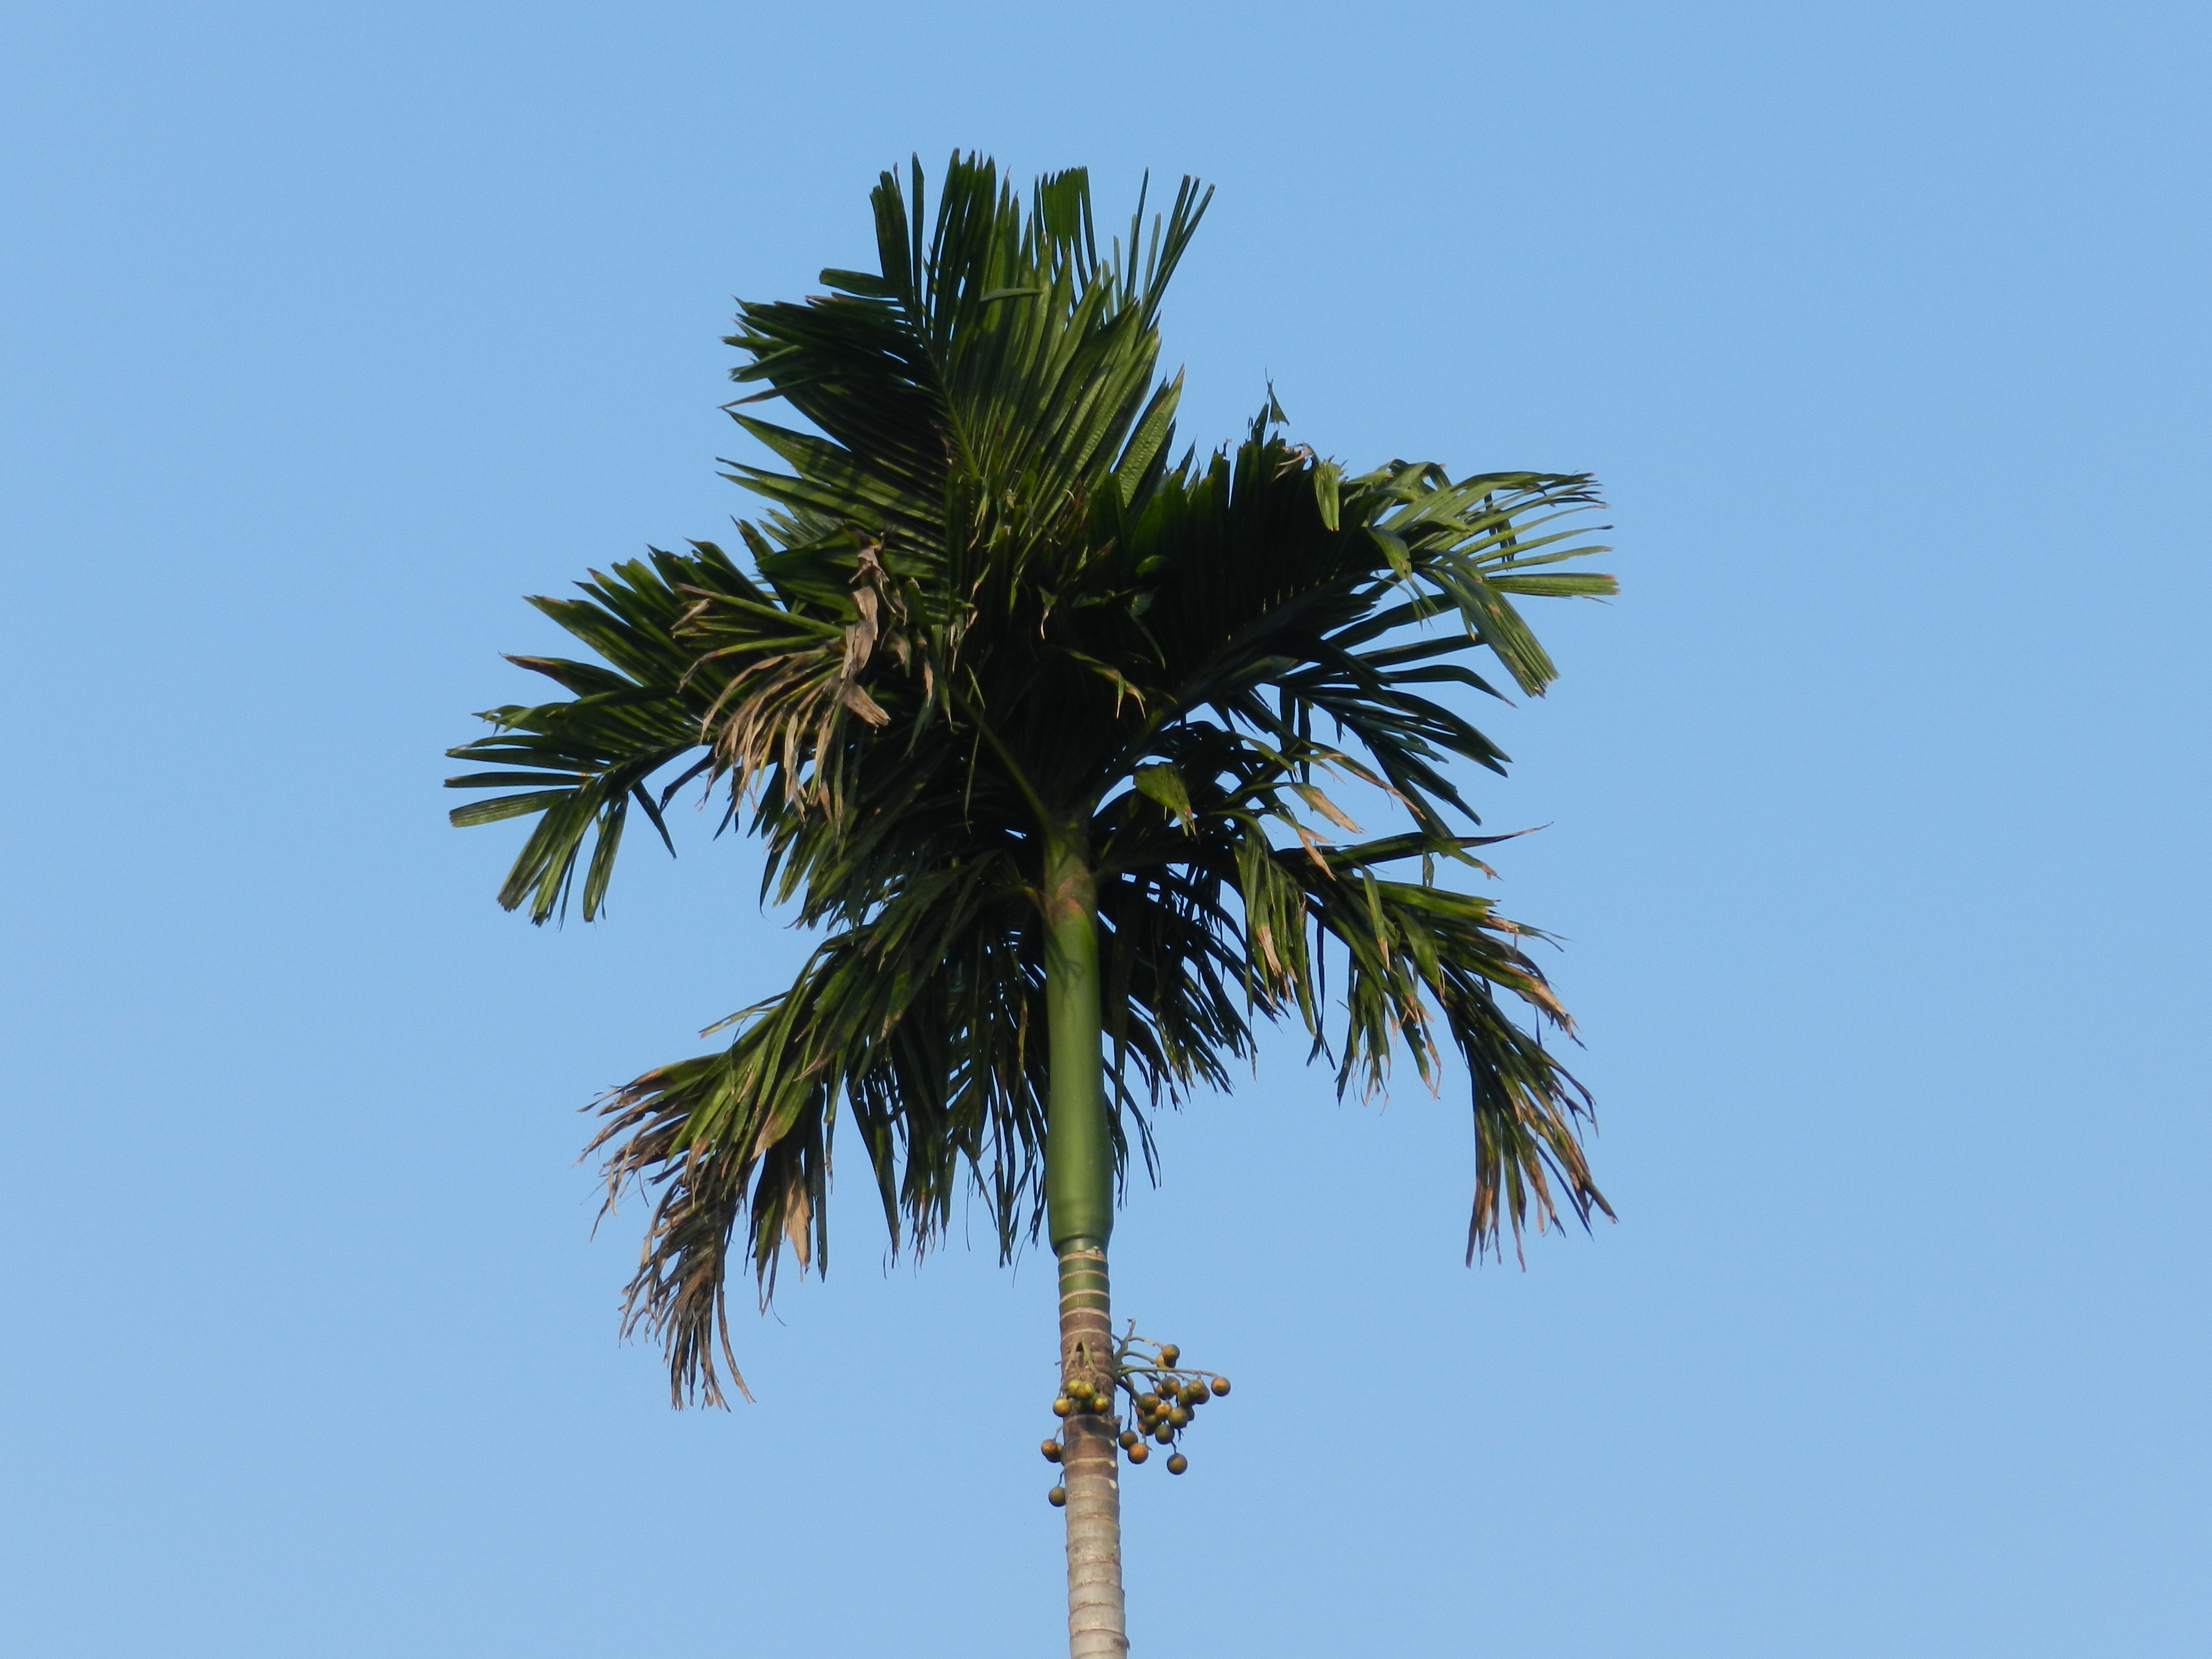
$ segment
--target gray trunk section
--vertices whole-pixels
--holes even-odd
[[[1127,1650],[1121,1559],[1117,1425],[1111,1410],[1115,1395],[1107,1259],[1103,1243],[1074,1237],[1059,1249],[1060,1324],[1063,1384],[1085,1379],[1109,1403],[1105,1413],[1077,1413],[1067,1419],[1063,1441],[1071,1659],[1122,1659]]]

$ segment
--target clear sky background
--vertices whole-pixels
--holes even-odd
[[[552,642],[519,596],[726,523],[730,296],[784,297],[869,256],[866,192],[882,166],[975,146],[1020,173],[1087,161],[1109,216],[1188,170],[1221,189],[1165,314],[1167,363],[1188,365],[1186,436],[1227,439],[1273,380],[1297,436],[1343,459],[1596,471],[1612,498],[1621,599],[1538,611],[1565,678],[1495,724],[1517,767],[1477,797],[1493,827],[1551,826],[1499,851],[1504,902],[1571,941],[1556,964],[1602,1109],[1596,1164],[1620,1221],[1533,1246],[1527,1269],[1462,1267],[1472,1140],[1460,1094],[1339,1107],[1286,1036],[1246,1085],[1164,1125],[1164,1186],[1135,1190],[1115,1238],[1120,1308],[1237,1382],[1194,1442],[1192,1474],[1129,1481],[1127,1577],[1138,1656],[2147,1657],[2212,1651],[2208,1586],[2206,482],[2212,30],[2200,5],[1413,5],[80,4],[0,13],[0,544],[6,559],[7,902],[0,1045],[10,1196],[0,1208],[0,1644],[23,1659],[1049,1654],[1062,1638],[1059,1516],[1043,1503],[1054,1306],[1042,1257],[1002,1271],[986,1246],[891,1264],[865,1181],[836,1194],[835,1271],[735,1327],[757,1405],[672,1413],[656,1354],[615,1340],[638,1213],[600,1226],[577,1108],[778,985],[801,943],[752,906],[753,856],[688,822],[676,863],[634,837],[607,922],[534,930],[491,902],[513,836],[447,828],[441,751],[527,684],[495,654]]]

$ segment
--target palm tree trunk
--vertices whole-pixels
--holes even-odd
[[[1070,1648],[1071,1659],[1122,1659],[1127,1647],[1121,1577],[1118,1475],[1119,1452],[1111,1416],[1079,1412],[1068,1419],[1064,1456]],[[1092,1240],[1078,1239],[1059,1248],[1060,1322],[1063,1376],[1085,1376],[1103,1392],[1110,1389],[1111,1339],[1105,1250]]]
[[[1106,1101],[1094,885],[1085,848],[1078,838],[1062,836],[1048,848],[1046,864],[1047,985],[1049,1060],[1046,1184],[1051,1241],[1059,1263],[1060,1357],[1063,1386],[1082,1379],[1107,1403],[1105,1413],[1079,1413],[1068,1419],[1064,1459],[1071,1659],[1122,1659],[1127,1648],[1121,1567],[1118,1455],[1112,1412],[1114,1358],[1107,1253],[1113,1210],[1113,1152]]]

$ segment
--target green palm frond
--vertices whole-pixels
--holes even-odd
[[[536,602],[606,665],[517,658],[568,693],[552,703],[489,711],[494,733],[453,752],[489,767],[453,783],[507,792],[456,812],[455,822],[538,817],[500,898],[542,921],[562,906],[581,864],[585,915],[600,908],[630,806],[655,823],[673,788],[697,778],[767,847],[765,893],[825,938],[789,990],[738,1017],[726,1048],[651,1072],[608,1098],[598,1140],[613,1193],[641,1184],[653,1206],[629,1318],[665,1346],[677,1391],[717,1398],[729,1273],[750,1266],[765,1297],[786,1249],[804,1266],[827,1256],[823,1197],[841,1112],[866,1150],[895,1244],[929,1245],[963,1187],[982,1198],[1006,1253],[1037,1230],[1043,1199],[1045,931],[1039,916],[1048,845],[1080,846],[1093,869],[1119,1164],[1151,1154],[1151,1115],[1231,1079],[1261,1021],[1297,1021],[1346,1092],[1381,1088],[1395,1053],[1432,1081],[1455,1053],[1468,1074],[1478,1152],[1469,1256],[1568,1215],[1611,1214],[1582,1154],[1589,1099],[1541,1038],[1571,1027],[1524,944],[1540,936],[1433,872],[1485,872],[1461,763],[1502,773],[1507,758],[1469,718],[1468,695],[1540,694],[1558,672],[1519,610],[1526,599],[1611,593],[1581,527],[1598,497],[1587,475],[1448,472],[1401,461],[1354,475],[1285,440],[1273,398],[1239,444],[1175,458],[1178,379],[1158,374],[1160,300],[1208,200],[1187,179],[1167,212],[1099,247],[1083,173],[1046,178],[1024,204],[986,161],[955,157],[929,219],[921,167],[875,190],[878,272],[828,271],[815,299],[743,306],[735,335],[746,404],[778,397],[811,430],[732,412],[785,468],[729,464],[770,510],[742,529],[750,571],[710,543],[616,567],[568,600]],[[1401,814],[1408,828],[1364,841],[1331,791],[1345,781]],[[1502,672],[1497,685],[1468,665],[1480,650]]]
[[[714,680],[693,672],[696,652],[676,639],[674,629],[700,593],[713,592],[733,604],[759,592],[715,545],[700,542],[688,556],[652,550],[650,562],[630,561],[581,585],[586,599],[535,599],[536,606],[600,655],[611,667],[540,657],[512,656],[508,660],[550,678],[573,694],[568,700],[534,706],[510,706],[483,712],[495,734],[451,750],[450,756],[492,768],[447,780],[449,787],[518,789],[453,811],[453,823],[465,826],[538,813],[538,823],[499,893],[500,902],[510,909],[527,903],[532,921],[541,922],[564,907],[587,840],[593,844],[581,900],[586,920],[602,907],[629,806],[635,803],[668,839],[651,780],[696,748]]]

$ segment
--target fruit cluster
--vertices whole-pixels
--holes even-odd
[[[1179,1348],[1174,1344],[1154,1344],[1133,1332],[1116,1345],[1112,1384],[1103,1391],[1080,1376],[1068,1381],[1051,1406],[1055,1416],[1063,1419],[1078,1415],[1104,1417],[1109,1433],[1121,1420],[1115,1410],[1117,1392],[1129,1395],[1128,1425],[1119,1430],[1117,1443],[1133,1466],[1147,1462],[1154,1444],[1173,1449],[1164,1462],[1171,1474],[1186,1472],[1189,1462],[1177,1444],[1201,1406],[1231,1391],[1228,1378],[1181,1367]],[[1050,1463],[1061,1463],[1067,1448],[1058,1435],[1042,1443],[1042,1454]],[[1048,1501],[1059,1507],[1066,1503],[1066,1487],[1055,1485],[1048,1493]]]

